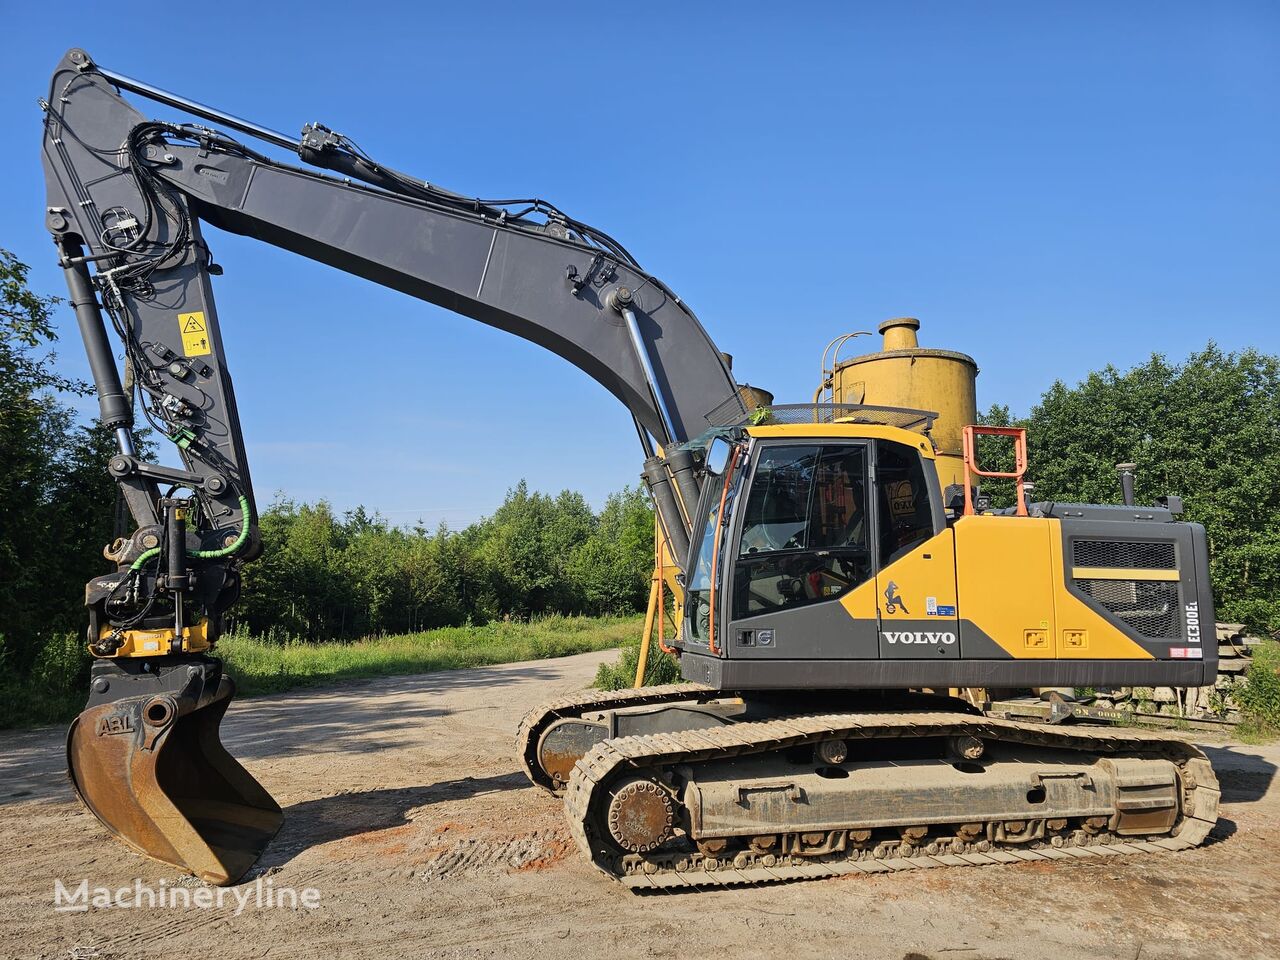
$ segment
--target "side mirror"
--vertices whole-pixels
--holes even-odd
[[[732,447],[731,443],[721,437],[717,436],[712,439],[705,456],[705,468],[709,474],[722,475],[727,466]]]

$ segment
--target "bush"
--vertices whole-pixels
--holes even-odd
[[[1280,642],[1267,641],[1254,649],[1253,658],[1243,683],[1239,684],[1233,692],[1233,697],[1240,706],[1244,720],[1240,728],[1246,735],[1263,736],[1280,735]]]
[[[618,660],[612,664],[600,664],[593,686],[603,690],[616,690],[630,688],[634,682],[639,659],[640,643],[638,639],[623,647]],[[680,682],[681,678],[679,665],[675,658],[661,651],[655,642],[651,645],[644,680],[645,687]]]
[[[644,607],[652,561],[653,516],[644,493],[630,488],[610,497],[597,516],[581,495],[566,490],[555,496],[530,491],[523,481],[513,488],[495,514],[461,530],[395,527],[360,508],[339,517],[325,500],[311,505],[280,498],[259,515],[264,554],[244,570],[244,597],[232,612],[231,629],[269,638],[274,631],[318,641],[403,633],[496,620],[524,620],[551,614],[628,615]]]
[[[67,721],[82,709],[87,696],[90,659],[82,634],[66,632],[51,635],[45,639],[27,676],[22,678],[6,672],[0,684],[0,728],[36,726]]]

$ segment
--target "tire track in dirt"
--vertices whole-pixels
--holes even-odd
[[[514,837],[462,837],[452,842],[437,853],[417,875],[425,882],[432,883],[454,879],[458,874],[524,871],[532,869],[544,869],[564,859],[570,853],[571,843],[567,834],[541,831],[529,835]]]

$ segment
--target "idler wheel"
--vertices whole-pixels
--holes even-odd
[[[636,853],[644,853],[656,848],[673,836],[675,805],[670,793],[654,782],[647,780],[631,780],[614,790],[608,809],[608,829],[613,840],[624,849]]]

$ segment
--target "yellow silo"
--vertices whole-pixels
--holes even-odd
[[[830,378],[831,400],[836,403],[905,407],[933,411],[939,414],[931,434],[940,451],[938,470],[942,486],[963,482],[962,432],[965,425],[976,422],[976,377],[979,371],[973,357],[954,351],[919,347],[917,338],[918,319],[905,317],[884,321],[877,330],[883,335],[882,351],[837,362]]]

